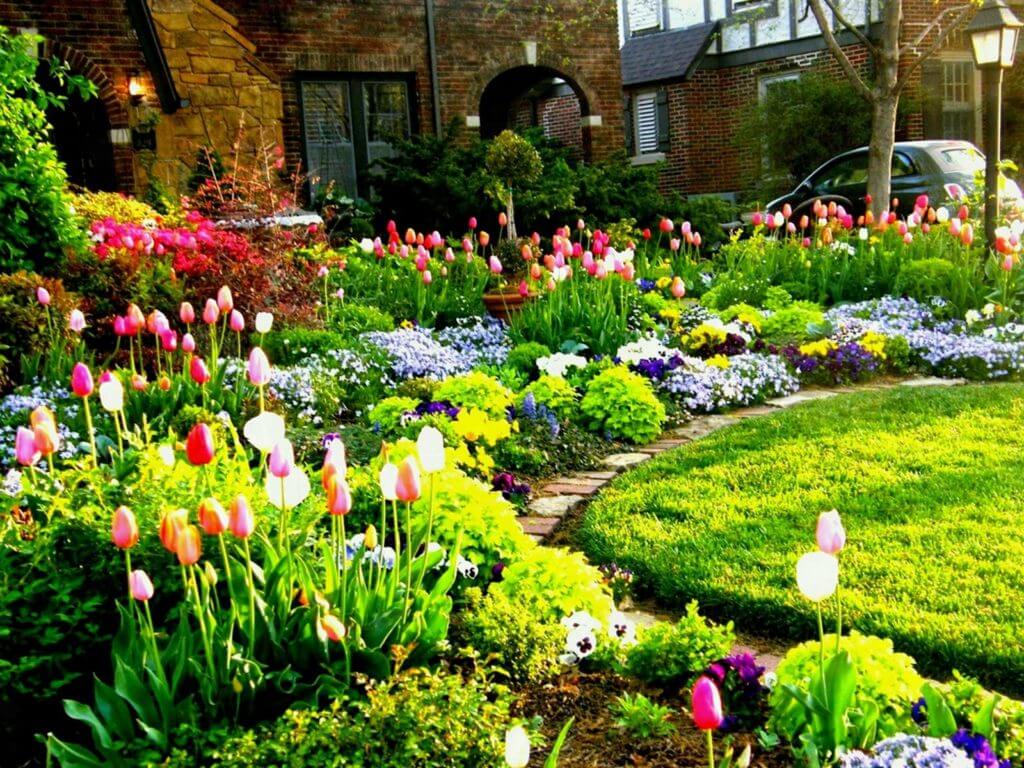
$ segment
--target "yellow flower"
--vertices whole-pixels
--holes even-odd
[[[725,341],[728,333],[722,327],[705,323],[696,327],[689,333],[688,338],[690,347],[694,349],[699,349],[706,346],[711,346],[719,344]]]
[[[886,337],[874,331],[868,331],[858,342],[861,347],[874,356],[885,360],[886,356],[884,351],[886,343]]]
[[[667,276],[662,277],[657,279],[655,284],[658,289],[663,289],[670,285],[671,281],[671,278]]]
[[[403,329],[410,329],[414,327],[412,322],[408,320],[406,320],[401,323],[399,327]]]
[[[708,366],[724,369],[729,368],[730,362],[726,355],[717,355],[710,358],[705,361]]]
[[[675,309],[663,309],[658,312],[660,318],[667,320],[674,321],[679,320],[680,314],[679,310]]]
[[[459,413],[454,423],[456,433],[466,441],[470,443],[482,442],[488,445],[493,445],[497,442],[510,436],[511,432],[511,425],[505,420],[491,419],[483,410],[472,408],[462,408]]]
[[[757,315],[753,311],[745,310],[738,313],[735,319],[739,322],[748,324],[753,327],[756,332],[761,332],[761,322]]]
[[[810,356],[823,357],[839,346],[835,342],[829,339],[822,339],[818,341],[806,343],[799,347],[799,351],[801,355]]]

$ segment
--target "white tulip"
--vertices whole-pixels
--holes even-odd
[[[288,476],[282,479],[268,473],[265,487],[270,503],[278,509],[284,508],[291,509],[299,505],[309,494],[311,490],[310,480],[303,470],[296,466]]]
[[[124,389],[122,384],[118,378],[112,378],[99,385],[99,396],[102,407],[109,412],[117,412],[123,410],[124,404]]]
[[[396,487],[398,476],[398,466],[389,462],[384,464],[380,472],[379,479],[379,483],[384,500],[389,501],[393,501],[397,500],[397,494]]]
[[[168,467],[173,467],[176,459],[174,448],[170,445],[164,444],[159,446],[158,450],[158,454],[163,464]]]
[[[818,551],[808,553],[801,557],[796,566],[796,577],[799,590],[805,597],[814,602],[819,602],[828,598],[837,590],[839,578],[839,562],[835,556]]]
[[[264,334],[270,332],[273,325],[274,318],[272,313],[268,312],[258,312],[255,317],[255,330],[259,333]]]
[[[528,765],[531,747],[528,735],[522,726],[516,726],[506,731],[505,746],[505,763],[510,768],[524,768]]]
[[[441,471],[445,466],[445,449],[443,435],[433,425],[422,428],[417,440],[417,448],[419,460],[425,472],[429,473]]]
[[[258,450],[263,453],[269,453],[273,447],[285,438],[285,424],[283,418],[277,414],[269,411],[265,411],[251,419],[244,425],[243,432],[246,439]]]
[[[360,242],[360,247],[364,254],[370,254],[374,252],[374,241],[368,238],[363,238]]]

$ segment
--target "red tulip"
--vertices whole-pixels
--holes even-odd
[[[196,356],[191,359],[190,368],[190,374],[192,379],[198,384],[203,385],[211,380],[211,375],[204,361],[201,357]]]
[[[112,522],[111,537],[114,544],[121,549],[130,549],[139,541],[139,530],[134,516],[130,509],[124,506],[120,506],[115,511]]]
[[[468,221],[468,225],[470,230],[476,230],[478,222],[475,216],[471,216]]]
[[[419,467],[414,456],[408,456],[399,467],[395,490],[397,498],[402,501],[411,502],[420,498],[421,490]]]
[[[693,720],[698,729],[708,731],[717,729],[723,721],[722,705],[719,690],[713,681],[708,676],[701,676],[693,686],[691,699]]]
[[[75,395],[85,398],[90,396],[93,391],[94,385],[92,376],[88,368],[80,362],[75,364],[72,372],[71,381],[71,386]]]
[[[228,527],[228,515],[218,500],[212,497],[208,497],[200,502],[198,510],[198,515],[199,524],[207,535],[218,535],[224,532]]]
[[[190,463],[197,466],[209,464],[215,455],[214,441],[212,432],[207,424],[200,422],[193,426],[186,439],[186,455]]]
[[[662,233],[671,233],[674,229],[674,224],[672,220],[667,218],[662,218],[659,224],[659,228]]]

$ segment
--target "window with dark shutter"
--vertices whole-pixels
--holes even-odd
[[[637,94],[634,99],[635,140],[635,151],[637,155],[653,154],[659,151],[658,110],[658,92],[646,92]]]

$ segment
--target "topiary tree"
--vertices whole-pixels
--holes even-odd
[[[506,129],[494,139],[487,151],[486,166],[492,177],[492,192],[506,206],[507,224],[507,232],[509,239],[515,241],[516,233],[514,214],[513,191],[514,187],[528,185],[539,178],[543,169],[541,158],[535,147],[523,137],[510,130]]]
[[[64,106],[65,96],[45,91],[36,78],[39,62],[32,52],[42,42],[39,36],[12,33],[0,26],[0,271],[10,272],[25,269],[45,274],[55,274],[63,260],[65,249],[83,244],[84,233],[78,228],[69,202],[66,173],[49,138],[49,126],[46,116],[47,108]],[[61,85],[86,97],[95,96],[95,86],[84,78],[71,75],[66,65],[52,59],[43,66],[49,66],[51,76]]]

